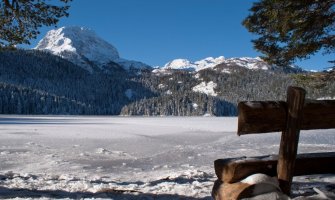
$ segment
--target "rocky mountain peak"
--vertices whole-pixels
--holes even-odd
[[[88,28],[75,26],[71,26],[69,27],[63,27],[54,30],[50,30],[42,40],[38,44],[34,49],[46,51],[59,56],[72,62],[80,66],[89,71],[93,71],[92,65],[95,65],[100,68],[111,62],[119,64],[126,69],[133,68],[145,68],[150,67],[143,63],[135,61],[130,61],[122,58],[121,59],[117,50],[114,46],[98,36],[95,32]]]

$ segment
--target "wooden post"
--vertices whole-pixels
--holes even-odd
[[[292,180],[294,173],[295,161],[297,153],[300,129],[302,121],[303,112],[303,108],[304,104],[306,91],[304,89],[297,87],[289,87],[287,93],[287,104],[288,108],[287,117],[286,129],[282,133],[279,154],[277,170],[279,183],[282,190],[285,194],[290,195],[291,189]]]

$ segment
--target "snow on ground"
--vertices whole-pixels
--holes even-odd
[[[274,133],[259,135],[249,135],[238,137],[236,133],[237,125],[237,118],[202,117],[94,117],[68,116],[19,116],[1,115],[0,123],[0,198],[33,199],[72,199],[85,198],[89,199],[98,198],[121,199],[211,199],[210,195],[212,186],[215,180],[213,161],[220,158],[277,154],[280,140],[280,133]],[[335,137],[334,130],[318,130],[316,131],[307,131],[301,134],[299,153],[331,151],[335,151]],[[298,176],[293,186],[295,196],[318,194],[312,189],[334,192],[335,188],[335,175],[330,175]]]
[[[319,100],[335,100],[335,97],[329,97],[331,96],[327,97],[323,97],[316,99]]]

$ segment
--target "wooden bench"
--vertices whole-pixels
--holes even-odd
[[[255,173],[261,173],[278,177],[279,185],[283,193],[290,195],[293,176],[303,175],[335,173],[335,152],[323,153],[297,154],[298,145],[300,130],[321,129],[328,129],[335,128],[335,100],[305,100],[306,91],[298,87],[289,87],[287,93],[287,101],[262,101],[240,102],[238,106],[239,113],[238,120],[238,135],[273,132],[282,131],[279,153],[278,156],[274,156],[270,157],[266,156],[246,159],[241,158],[225,159],[219,159],[214,162],[215,171],[218,179],[213,189],[213,197],[220,200],[231,199],[238,199],[248,197],[249,194],[242,191],[246,188],[243,184],[239,184],[239,181]],[[234,194],[225,194],[232,190]]]

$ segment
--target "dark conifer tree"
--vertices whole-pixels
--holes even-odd
[[[265,55],[263,58],[268,62],[280,66],[287,66],[297,59],[305,59],[317,52],[321,51],[326,54],[335,54],[335,0],[260,0],[255,2],[250,10],[251,14],[243,21],[244,26],[251,32],[260,35],[258,39],[253,40],[254,47]]]

